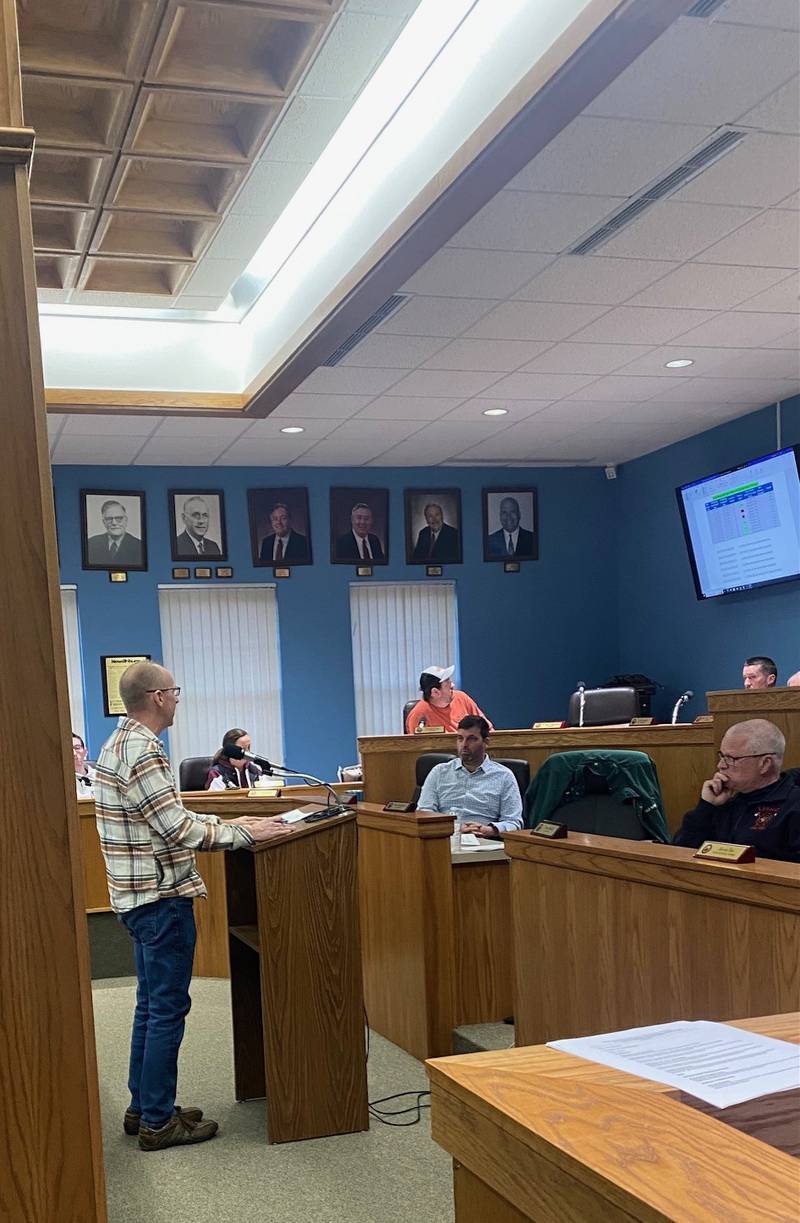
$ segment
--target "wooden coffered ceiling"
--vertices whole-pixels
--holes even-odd
[[[201,257],[297,83],[327,31],[340,0],[17,0],[25,121],[37,133],[30,188],[38,286],[43,288],[175,296]]]

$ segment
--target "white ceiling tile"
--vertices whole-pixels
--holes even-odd
[[[123,415],[115,414],[106,416],[92,413],[76,413],[65,415],[64,436],[80,436],[85,438],[122,437],[144,438],[153,433],[160,425],[164,418],[156,415]]]
[[[368,12],[400,17],[409,15],[414,12],[420,0],[347,0],[346,7],[349,12]]]
[[[583,400],[592,401],[609,401],[613,403],[642,402],[666,390],[670,384],[669,377],[612,375],[594,382],[589,386],[570,394],[569,399],[573,401]]]
[[[247,264],[260,246],[268,230],[268,223],[258,216],[229,213],[225,218],[207,249],[208,260],[215,262],[229,260],[235,260]],[[193,284],[191,291],[196,291]]]
[[[797,135],[800,131],[800,76],[796,75],[788,80],[788,73],[776,72],[774,79],[782,79],[783,83],[759,104],[737,118],[737,125],[756,128],[767,131]],[[792,39],[785,39],[786,44],[791,44]]]
[[[91,462],[112,465],[126,465],[132,462],[143,443],[143,438],[134,436],[114,437],[96,437],[89,440],[79,436],[66,436],[63,431],[53,450],[53,463],[75,464]]]
[[[372,333],[362,341],[340,362],[340,366],[371,367],[405,369],[415,368],[441,349],[445,343],[444,338],[430,338],[415,336],[382,334]]]
[[[685,345],[676,340],[675,344],[656,347],[647,354],[635,360],[625,367],[623,372],[627,375],[651,375],[668,376],[673,381],[691,380],[708,373],[717,366],[725,353],[717,347],[702,347]],[[668,370],[665,368],[668,361],[686,358],[691,359],[694,363],[688,367]],[[738,355],[739,350],[732,350],[730,355],[734,356]]]
[[[338,445],[349,443],[359,446],[376,447],[371,457],[390,446],[400,442],[417,433],[423,425],[417,420],[380,420],[357,417],[343,423],[325,439],[324,444]]]
[[[187,417],[171,416],[164,419],[154,435],[155,440],[167,437],[180,437],[190,439],[199,438],[213,438],[232,442],[252,425],[252,418],[241,416],[231,419],[219,416],[195,416]]]
[[[677,200],[724,204],[734,201],[742,205],[767,206],[776,204],[792,192],[800,189],[800,143],[797,137],[749,132],[744,140],[694,179],[672,197]]]
[[[482,397],[496,399],[548,400],[555,401],[593,383],[595,379],[593,375],[557,374],[546,374],[526,372],[517,372],[509,375],[491,387]]]
[[[247,261],[243,259],[222,259],[204,258],[200,263],[188,282],[185,290],[192,295],[201,295],[216,294],[225,295],[244,269]]]
[[[492,305],[490,300],[458,298],[415,296],[376,329],[376,333],[452,337],[457,336],[488,311]]]
[[[792,39],[779,32],[683,18],[677,21],[607,87],[587,108],[587,113],[681,123],[695,123],[712,126],[731,122],[747,108],[753,107],[773,89],[776,81],[785,81],[796,70],[797,52]],[[724,71],[711,71],[709,65],[724,65]]]
[[[625,366],[630,362],[650,351],[650,346],[630,344],[582,344],[571,342],[565,342],[549,348],[544,354],[522,368],[526,371],[548,373],[569,373],[603,375],[611,373]]]
[[[317,418],[293,416],[291,423],[303,427],[304,435],[282,434],[281,430],[288,424],[286,418],[273,415],[265,418],[257,418],[249,417],[250,424],[246,433],[241,440],[260,443],[268,439],[279,439],[304,438],[306,446],[328,435],[347,418]]]
[[[311,162],[262,162],[256,165],[244,186],[235,199],[230,212],[231,216],[246,216],[261,219],[260,232],[263,239],[268,227],[277,219],[299,187],[311,167]]]
[[[486,250],[561,252],[621,205],[620,198],[539,193],[502,190],[450,240],[451,247],[473,247]]]
[[[762,347],[765,349],[789,349],[797,351],[800,347],[800,327],[795,325],[790,331],[774,339],[763,342]]]
[[[380,457],[381,465],[415,465],[424,466],[440,463],[452,457],[471,443],[497,432],[497,423],[488,417],[479,421],[452,420],[447,423],[435,422],[425,427],[410,439],[388,449]]]
[[[412,276],[403,287],[401,291],[449,297],[486,298],[501,299],[509,295],[553,261],[551,255],[530,252],[488,251],[450,247],[443,247]]]
[[[549,341],[455,339],[425,363],[424,368],[447,370],[514,371],[551,347]]]
[[[726,359],[720,352],[721,360],[711,372],[712,376],[767,380],[788,379],[797,381],[800,376],[800,351],[754,349]]]
[[[46,420],[48,435],[51,441],[57,437],[66,422],[70,417],[66,414],[58,414],[48,413]]]
[[[664,393],[654,397],[651,402],[668,404],[680,402],[699,403],[708,402],[751,403],[754,407],[769,401],[762,398],[762,386],[755,382],[742,379],[708,378],[704,377],[677,381]]]
[[[420,397],[384,396],[373,400],[358,413],[358,419],[367,418],[382,420],[430,421],[446,415],[450,409],[461,402],[461,397]]]
[[[329,439],[319,443],[304,453],[300,461],[303,466],[353,466],[366,464],[380,455],[387,449],[387,443],[376,436],[358,441],[344,441],[337,443]]]
[[[373,396],[369,394],[358,395],[338,394],[309,394],[301,392],[294,392],[281,402],[271,415],[285,423],[289,419],[346,419],[364,407]]]
[[[780,202],[778,206],[782,209],[789,209],[796,210],[800,209],[800,191],[799,191],[792,194]]]
[[[460,420],[478,422],[488,409],[504,408],[507,414],[504,418],[496,418],[498,428],[516,423],[540,412],[550,406],[551,401],[546,399],[536,400],[511,400],[507,398],[480,398],[469,399],[446,414],[445,421]]]
[[[213,296],[205,296],[181,293],[175,304],[177,309],[195,310],[205,312],[213,312],[217,310],[224,300],[225,294],[221,292]]]
[[[744,225],[758,213],[753,209],[677,202],[669,199],[657,203],[603,245],[602,250],[609,255],[680,260],[690,259],[710,245]],[[709,257],[708,262],[716,262]]]
[[[69,300],[70,305],[83,304],[93,307],[124,307],[130,309],[148,309],[161,310],[174,308],[179,300],[179,296],[169,297],[163,294],[144,294],[124,292],[101,292],[94,290],[79,290],[75,289],[64,295],[63,300]]]
[[[640,405],[638,401],[615,401],[600,397],[595,400],[584,400],[571,397],[557,405],[561,412],[561,418],[564,429],[569,431],[602,421],[608,420],[612,415],[624,415]]]
[[[800,8],[795,0],[729,0],[718,13],[716,18],[722,21],[788,30],[800,30]]]
[[[632,294],[650,285],[678,265],[659,261],[587,256],[566,256],[561,257],[543,272],[514,294],[516,300],[619,305]]]
[[[623,119],[608,119],[581,115],[570,124],[507,185],[510,189],[615,196],[630,196],[663,174],[675,163],[683,160],[713,132],[712,127],[649,123]]]
[[[689,263],[671,272],[661,280],[631,298],[628,304],[667,307],[687,307],[720,310],[729,309],[785,278],[781,269]]]
[[[354,368],[341,366],[333,367],[319,367],[299,385],[298,392],[305,394],[313,394],[354,396],[365,395],[374,396],[380,394],[402,378],[406,371],[402,369],[386,369]]]
[[[800,250],[800,216],[792,211],[775,209],[762,213],[748,222],[736,232],[709,247],[698,258],[698,262],[765,266],[791,269],[797,267]]]
[[[474,371],[415,370],[392,388],[398,395],[409,396],[435,397],[440,396],[444,397],[467,396],[477,394],[497,381],[497,372],[485,373]]]
[[[145,442],[135,460],[136,465],[174,465],[181,466],[210,464],[227,448],[230,442],[219,438],[197,437],[186,438],[182,437],[165,437],[160,439],[152,438]]]
[[[261,162],[296,162],[311,163],[315,162],[343,120],[351,105],[351,100],[297,96],[289,107],[261,156]]]
[[[273,467],[284,466],[297,459],[314,444],[314,440],[304,435],[293,435],[270,438],[255,438],[250,441],[247,435],[235,442],[219,456],[214,466],[256,466]]]
[[[784,334],[795,322],[791,315],[737,311],[729,311],[698,326],[681,333],[680,338],[688,345],[731,348],[755,348]]]
[[[580,328],[606,312],[607,307],[575,304],[548,304],[512,301],[499,304],[469,331],[467,338],[505,339],[555,341],[567,338]]]
[[[401,19],[364,13],[344,13],[325,40],[302,84],[302,94],[328,98],[353,98],[396,38],[403,24]]]
[[[582,342],[637,343],[663,344],[690,328],[713,318],[713,312],[701,311],[620,306],[575,334],[573,338]]]

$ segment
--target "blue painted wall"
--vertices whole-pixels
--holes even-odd
[[[698,695],[686,711],[687,719],[706,709],[705,691],[740,687],[742,662],[748,655],[767,654],[778,662],[780,683],[800,667],[800,581],[700,601],[696,598],[674,491],[677,486],[776,450],[776,412],[772,406],[663,449],[621,468],[615,487],[619,574],[618,639],[620,644],[619,671],[643,671],[665,684],[656,711],[661,717],[667,716],[676,697],[687,687]],[[800,396],[782,405],[782,445],[800,444]]]
[[[374,580],[424,580],[424,568],[404,564],[403,488],[461,487],[465,564],[446,567],[444,576],[456,582],[459,615],[461,684],[501,728],[529,725],[534,719],[563,718],[569,693],[580,676],[601,681],[617,669],[616,555],[614,538],[615,488],[598,469],[495,470],[491,469],[413,469],[117,468],[57,466],[54,480],[63,582],[76,583],[84,659],[89,750],[96,751],[115,722],[103,716],[99,658],[103,654],[147,653],[161,658],[157,585],[171,581],[167,488],[222,488],[225,492],[230,564],[237,582],[272,581],[271,569],[256,569],[251,565],[246,500],[247,487],[306,485],[309,490],[315,564],[294,569],[290,580],[277,583],[284,704],[285,759],[320,776],[332,776],[338,764],[356,760],[356,744],[348,586],[356,575],[351,567],[329,564],[329,489],[332,484],[390,487],[390,565],[376,568]],[[149,571],[130,574],[126,585],[111,585],[105,573],[84,572],[80,566],[79,489],[118,486],[146,491]],[[481,488],[531,483],[538,488],[541,529],[541,560],[523,565],[520,575],[504,575],[502,565],[482,563]]]

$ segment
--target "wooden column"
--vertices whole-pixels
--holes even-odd
[[[5,447],[0,502],[0,741],[9,746],[23,739],[36,747],[36,769],[4,768],[0,774],[0,1125],[3,1145],[2,1164],[11,1174],[0,1176],[0,1218],[45,1223],[105,1221],[106,1207],[79,830],[70,748],[70,725],[58,576],[58,563],[44,405],[28,183],[34,133],[23,126],[15,0],[0,0],[0,427]]]

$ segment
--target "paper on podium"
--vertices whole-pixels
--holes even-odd
[[[648,1079],[675,1087],[721,1109],[766,1095],[800,1087],[800,1046],[719,1023],[707,1021],[678,1021],[589,1037],[547,1042],[550,1047]]]

